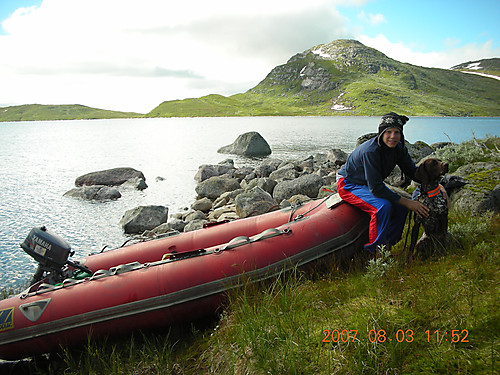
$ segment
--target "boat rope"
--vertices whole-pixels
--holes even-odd
[[[292,211],[290,215],[289,220],[288,222],[297,221],[301,219],[311,212],[318,208],[320,206],[330,198],[330,194],[323,199],[316,205],[307,211],[303,213],[298,215],[292,220],[293,215],[297,209],[301,207],[304,204],[298,199],[296,200],[292,206]],[[297,201],[301,204],[298,206],[294,206]]]

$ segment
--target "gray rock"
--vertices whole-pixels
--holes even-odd
[[[342,166],[346,162],[348,155],[348,154],[343,151],[339,149],[331,149],[330,151],[329,149],[327,156],[326,161],[334,163],[337,167]]]
[[[184,232],[194,231],[195,230],[202,229],[204,224],[208,223],[209,222],[207,220],[199,219],[196,220],[195,220],[188,222],[184,228]]]
[[[153,237],[158,235],[167,233],[175,231],[168,225],[170,224],[167,223],[163,223],[156,227],[151,230],[148,234]]]
[[[367,133],[357,138],[356,145],[355,147],[357,147],[367,141],[376,136],[377,136],[377,133]]]
[[[264,190],[257,186],[252,189],[244,192],[238,195],[235,199],[235,204],[236,212],[240,218],[258,215],[269,212],[273,210],[279,208],[277,204],[269,193],[265,192]]]
[[[168,227],[172,230],[180,232],[183,232],[184,228],[186,224],[184,221],[176,218],[174,218],[167,223]]]
[[[424,158],[433,153],[434,150],[428,145],[424,142],[420,141],[418,141],[413,144],[411,144],[407,142],[405,142],[405,144],[411,157],[414,161],[416,163],[420,161]]]
[[[226,192],[236,190],[241,188],[240,184],[237,179],[224,177],[215,176],[201,182],[196,186],[195,190],[199,197],[206,197],[212,200],[216,199],[222,194]]]
[[[266,156],[271,154],[271,148],[267,142],[259,133],[255,132],[249,132],[243,134],[239,136],[233,144],[226,146],[222,147],[217,151],[220,153],[224,153],[240,155],[253,157],[254,156]]]
[[[194,210],[198,210],[203,212],[207,212],[211,210],[212,208],[212,202],[209,198],[205,197],[195,201],[191,206],[192,209]]]
[[[246,178],[246,176],[247,176],[254,172],[253,171],[254,169],[253,168],[249,166],[245,166],[245,167],[238,168],[234,170],[233,175],[233,177],[239,179],[237,180],[242,180]]]
[[[297,179],[279,182],[274,189],[273,193],[273,197],[275,201],[280,202],[289,198],[297,194],[303,194],[315,199],[318,195],[319,189],[323,186],[324,182],[322,178],[316,174],[308,174],[297,178]]]
[[[277,183],[275,180],[268,178],[262,177],[264,178],[259,178],[252,180],[245,186],[245,190],[250,190],[257,186],[259,187],[271,195],[272,195],[274,189]]]
[[[209,213],[208,218],[209,221],[221,221],[227,219],[229,216],[232,220],[236,219],[239,219],[239,217],[236,213],[235,206],[234,204],[230,204],[228,205],[222,206],[214,209],[214,210]]]
[[[206,164],[200,166],[198,172],[195,174],[194,179],[199,182],[204,181],[211,177],[224,175],[225,174],[231,174],[235,170],[234,165],[226,162],[222,162],[222,164],[218,164],[214,165]]]
[[[164,206],[149,205],[151,206],[140,206],[125,212],[120,222],[123,228],[124,232],[129,234],[136,233],[141,233],[147,230],[151,230],[164,223],[167,222],[168,214],[168,208]]]
[[[297,178],[299,175],[299,173],[297,169],[293,163],[289,163],[281,167],[270,174],[269,177],[270,178],[277,181],[282,180],[289,180]]]
[[[75,181],[75,186],[82,186],[86,185],[90,186],[95,185],[118,186],[121,185],[127,181],[132,179],[139,178],[145,181],[146,179],[143,173],[132,168],[115,168],[106,170],[89,173],[85,175],[79,176]]]
[[[451,194],[450,199],[452,205],[460,211],[465,211],[474,214],[479,214],[486,211],[492,211],[496,213],[500,212],[500,162],[479,162],[463,166],[456,170],[453,175],[464,178],[468,184]]]
[[[279,167],[283,162],[282,160],[274,158],[266,158],[254,169],[254,173],[255,173],[257,177],[269,177],[269,175]]]
[[[206,219],[206,215],[201,211],[191,211],[184,216],[184,220],[187,222],[193,221],[196,220],[202,220]]]
[[[115,188],[107,186],[99,185],[92,186],[83,186],[74,188],[64,194],[64,196],[80,199],[87,200],[95,200],[100,201],[111,200],[115,200],[121,197],[121,193]]]
[[[215,200],[213,204],[212,209],[216,209],[227,205],[233,202],[235,197],[244,191],[242,190],[244,189],[238,189],[228,192],[226,192],[222,194]]]
[[[139,177],[135,177],[133,178],[128,180],[119,186],[125,188],[130,188],[134,189],[141,190],[141,191],[147,188],[148,186],[145,181],[145,180]]]

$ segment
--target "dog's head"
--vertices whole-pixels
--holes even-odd
[[[438,183],[441,176],[448,172],[448,163],[443,162],[439,159],[429,158],[422,162],[418,167],[415,173],[414,180],[424,185],[429,184]]]

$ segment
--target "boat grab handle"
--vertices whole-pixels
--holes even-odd
[[[126,263],[128,264],[123,264],[110,268],[109,272],[110,271],[112,275],[120,274],[135,270],[135,269],[142,268],[142,264],[136,261],[137,262]]]
[[[267,238],[269,238],[283,234],[283,232],[278,229],[274,228],[269,228],[254,237],[252,242],[254,242]]]
[[[110,276],[112,273],[108,270],[107,270],[102,269],[95,272],[94,273],[90,278],[89,280],[93,280],[108,276]]]
[[[233,238],[231,241],[221,248],[221,250],[226,250],[242,246],[251,242],[250,238],[246,236],[240,236]]]

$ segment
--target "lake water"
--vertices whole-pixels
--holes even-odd
[[[302,159],[320,152],[325,153],[331,148],[340,148],[349,153],[354,148],[357,137],[363,134],[376,131],[379,119],[370,117],[254,117],[250,118],[194,118],[95,120],[0,123],[0,288],[17,287],[28,279],[36,268],[35,262],[19,248],[19,244],[33,227],[44,225],[67,240],[75,251],[75,258],[97,251],[106,246],[119,247],[126,239],[118,222],[125,211],[140,205],[158,204],[168,206],[171,213],[175,213],[194,202],[196,183],[193,178],[201,164],[214,164],[231,157],[237,166],[258,164],[257,160],[216,153],[217,149],[234,141],[238,135],[250,131],[258,131],[269,143],[273,152],[272,157],[283,159]],[[101,203],[89,202],[63,197],[64,193],[73,187],[76,177],[91,172],[116,167],[132,167],[144,172],[149,188],[141,192],[133,190],[122,192],[122,199]],[[410,143],[420,140],[429,144],[450,140],[457,143],[476,137],[480,138],[486,135],[500,135],[500,118],[423,118],[413,117],[405,127],[405,137]],[[163,181],[155,181],[158,176],[164,177]]]

